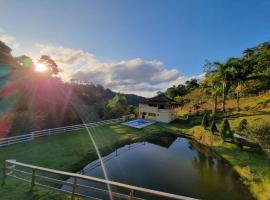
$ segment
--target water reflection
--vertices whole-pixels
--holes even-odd
[[[151,140],[127,145],[104,157],[104,163],[110,180],[162,191],[191,197],[210,200],[218,199],[220,200],[235,199],[243,200],[252,199],[251,196],[238,179],[231,167],[222,161],[216,158],[214,154],[208,149],[196,143],[193,143],[186,139],[171,136],[167,137],[161,137],[156,140]],[[102,170],[98,161],[94,161],[85,167],[81,172],[86,175],[103,178]],[[106,196],[102,196],[95,193],[82,190],[76,191],[86,195],[94,195],[100,198],[106,199]],[[103,187],[94,183],[80,181],[83,183],[92,186]],[[64,189],[72,189],[65,186]]]

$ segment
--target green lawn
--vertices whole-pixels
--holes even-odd
[[[260,152],[252,151],[248,149],[241,151],[240,148],[233,144],[229,143],[223,143],[219,136],[214,136],[214,146],[210,147],[222,157],[227,160],[238,173],[242,178],[243,182],[247,185],[252,193],[256,199],[263,200],[270,200],[270,155],[265,154]],[[260,112],[253,113],[243,112],[233,115],[228,118],[232,129],[236,130],[239,124],[242,119],[247,119],[249,126],[253,126],[259,123],[269,122],[270,118],[270,114],[268,111]],[[208,146],[211,146],[211,131],[205,130],[201,125],[196,125],[191,128],[186,129],[184,133],[189,133],[194,135],[200,142]],[[217,127],[220,128],[222,119],[217,120]]]
[[[98,158],[87,131],[82,130],[69,134],[65,134],[46,137],[29,142],[19,144],[0,149],[0,163],[7,159],[15,159],[20,162],[66,171],[73,172],[77,171],[90,162]],[[91,132],[103,156],[113,151],[118,147],[125,144],[157,137],[162,133],[168,132],[178,134],[181,132],[186,134],[193,135],[202,134],[203,138],[200,142],[208,144],[210,133],[206,131],[200,126],[201,116],[193,116],[188,121],[184,118],[169,124],[156,123],[142,129],[136,129],[118,124],[114,125],[109,125],[92,129]],[[215,151],[229,162],[241,176],[245,184],[248,185],[252,193],[260,200],[269,200],[270,188],[270,159],[265,155],[254,152],[240,151],[235,145],[231,144],[216,142],[213,147]],[[8,178],[7,183],[4,187],[0,187],[0,199],[14,200],[15,199],[25,200],[44,199],[60,199],[64,197],[43,190],[37,190],[33,193],[29,193],[29,185],[24,185],[21,183],[15,183],[12,179]],[[269,113],[262,113],[252,114],[240,113],[240,116],[230,117],[229,120],[233,128],[237,127],[238,123],[242,118],[246,118],[252,123],[263,120],[269,119]],[[2,172],[2,168],[0,168],[0,174]],[[219,139],[216,135],[217,142]]]
[[[82,131],[77,131],[71,134],[56,135],[37,139],[30,142],[21,143],[0,149],[0,161],[1,165],[0,170],[0,176],[2,180],[2,164],[7,159],[15,159],[19,162],[21,162],[46,167],[66,171],[75,172],[82,168],[83,166],[96,159],[97,157],[94,147],[86,130],[80,130]],[[90,131],[99,149],[103,155],[107,154],[115,150],[115,148],[127,143],[146,139],[156,137],[163,132],[172,132],[176,131],[178,127],[177,123],[172,123],[168,125],[156,123],[156,124],[141,129],[137,129],[125,126],[119,124],[100,127],[95,128]],[[10,178],[8,178],[7,183],[4,187],[0,187],[0,197],[7,200],[12,200],[17,199],[24,200],[39,199],[40,195],[38,195],[46,191],[37,191],[33,194],[27,192],[29,189],[29,185],[24,185],[21,183],[16,183]]]

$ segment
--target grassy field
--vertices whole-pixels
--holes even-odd
[[[202,116],[192,116],[188,121],[185,117],[181,118],[170,124],[163,124],[157,123],[142,129],[137,129],[117,124],[100,127],[90,130],[102,154],[105,155],[113,151],[118,147],[125,144],[157,137],[162,133],[170,132],[176,134],[184,133],[194,136],[200,142],[211,147],[221,156],[226,159],[241,176],[244,182],[250,189],[254,196],[261,200],[269,200],[270,188],[270,159],[267,155],[255,152],[247,151],[242,151],[235,145],[228,143],[222,143],[220,137],[214,136],[214,144],[212,147],[209,139],[211,135],[210,131],[205,131],[200,125]],[[0,149],[0,163],[7,159],[16,159],[17,161],[71,172],[76,172],[84,166],[97,158],[96,152],[88,134],[84,129],[70,134],[57,135],[38,139],[33,141],[19,144]],[[4,187],[0,187],[0,194],[1,198],[9,200],[18,199],[22,200],[47,199],[66,199],[62,195],[58,195],[44,190],[37,190],[33,193],[29,193],[29,185],[24,185],[21,183],[15,183],[12,179],[8,179],[7,183]],[[230,115],[229,120],[233,129],[235,130],[242,118],[247,119],[250,126],[257,123],[266,121],[270,118],[270,114],[267,110],[263,112],[251,113],[243,112]],[[219,127],[222,120],[220,117],[217,126]],[[2,168],[0,168],[0,174],[2,172]]]
[[[82,168],[83,166],[96,159],[97,157],[94,147],[86,130],[82,130],[70,134],[56,135],[42,138],[32,141],[10,146],[0,149],[0,162],[1,164],[7,159],[15,159],[20,162],[51,168],[71,172],[75,172]],[[175,132],[179,127],[177,123],[173,123],[166,125],[157,123],[143,129],[137,129],[121,125],[111,125],[95,128],[90,131],[99,149],[103,155],[107,154],[113,151],[118,147],[124,144],[137,141],[149,139],[157,136],[163,132]],[[40,190],[34,192],[33,194],[29,192],[29,185],[24,185],[21,183],[15,183],[10,177],[4,187],[0,187],[0,199],[11,200],[18,199],[22,200],[41,199],[45,198],[44,195],[48,199],[54,199],[55,194]],[[55,199],[59,199],[63,198],[62,196],[56,195]],[[0,172],[0,176],[2,179],[2,165],[1,165]]]
[[[222,157],[229,162],[232,166],[239,174],[242,178],[243,181],[248,187],[255,198],[261,200],[270,200],[270,156],[264,153],[253,151],[247,148],[247,149],[243,151],[238,147],[234,144],[223,142],[219,136],[214,136],[214,141],[212,145],[211,140],[212,135],[210,131],[206,130],[200,125],[196,125],[183,131],[187,134],[193,134],[196,140],[210,147]],[[262,123],[269,122],[270,116],[270,111],[262,111],[254,113],[249,113],[243,110],[243,112],[232,114],[228,119],[233,130],[236,130],[239,124],[242,119],[247,119],[248,123],[248,126],[253,126]],[[222,119],[219,119],[217,125],[218,128],[220,128]]]

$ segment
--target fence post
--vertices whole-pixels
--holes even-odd
[[[130,193],[129,197],[130,195],[129,200],[133,200],[134,194],[134,190],[132,190],[131,189]]]
[[[5,183],[6,175],[6,162],[4,162],[3,166],[3,170],[2,183],[2,187]]]
[[[77,181],[77,179],[78,178],[74,177],[74,180],[72,188],[72,195],[71,200],[74,200],[75,193]]]
[[[30,192],[32,192],[35,184],[35,180],[36,176],[35,177],[36,169],[33,169],[32,172],[32,178],[31,183]]]

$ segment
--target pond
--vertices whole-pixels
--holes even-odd
[[[252,198],[249,192],[241,182],[238,176],[229,165],[217,157],[208,149],[185,138],[169,136],[164,136],[154,140],[135,143],[121,147],[114,152],[104,157],[104,163],[109,180],[115,181],[132,185],[166,192],[200,199],[211,200],[247,200]],[[104,178],[104,176],[99,161],[97,160],[85,166],[80,173],[90,176]],[[87,195],[94,194],[80,189],[78,192]],[[64,186],[63,189],[72,190],[68,186]],[[87,183],[83,183],[93,186],[93,183]]]

